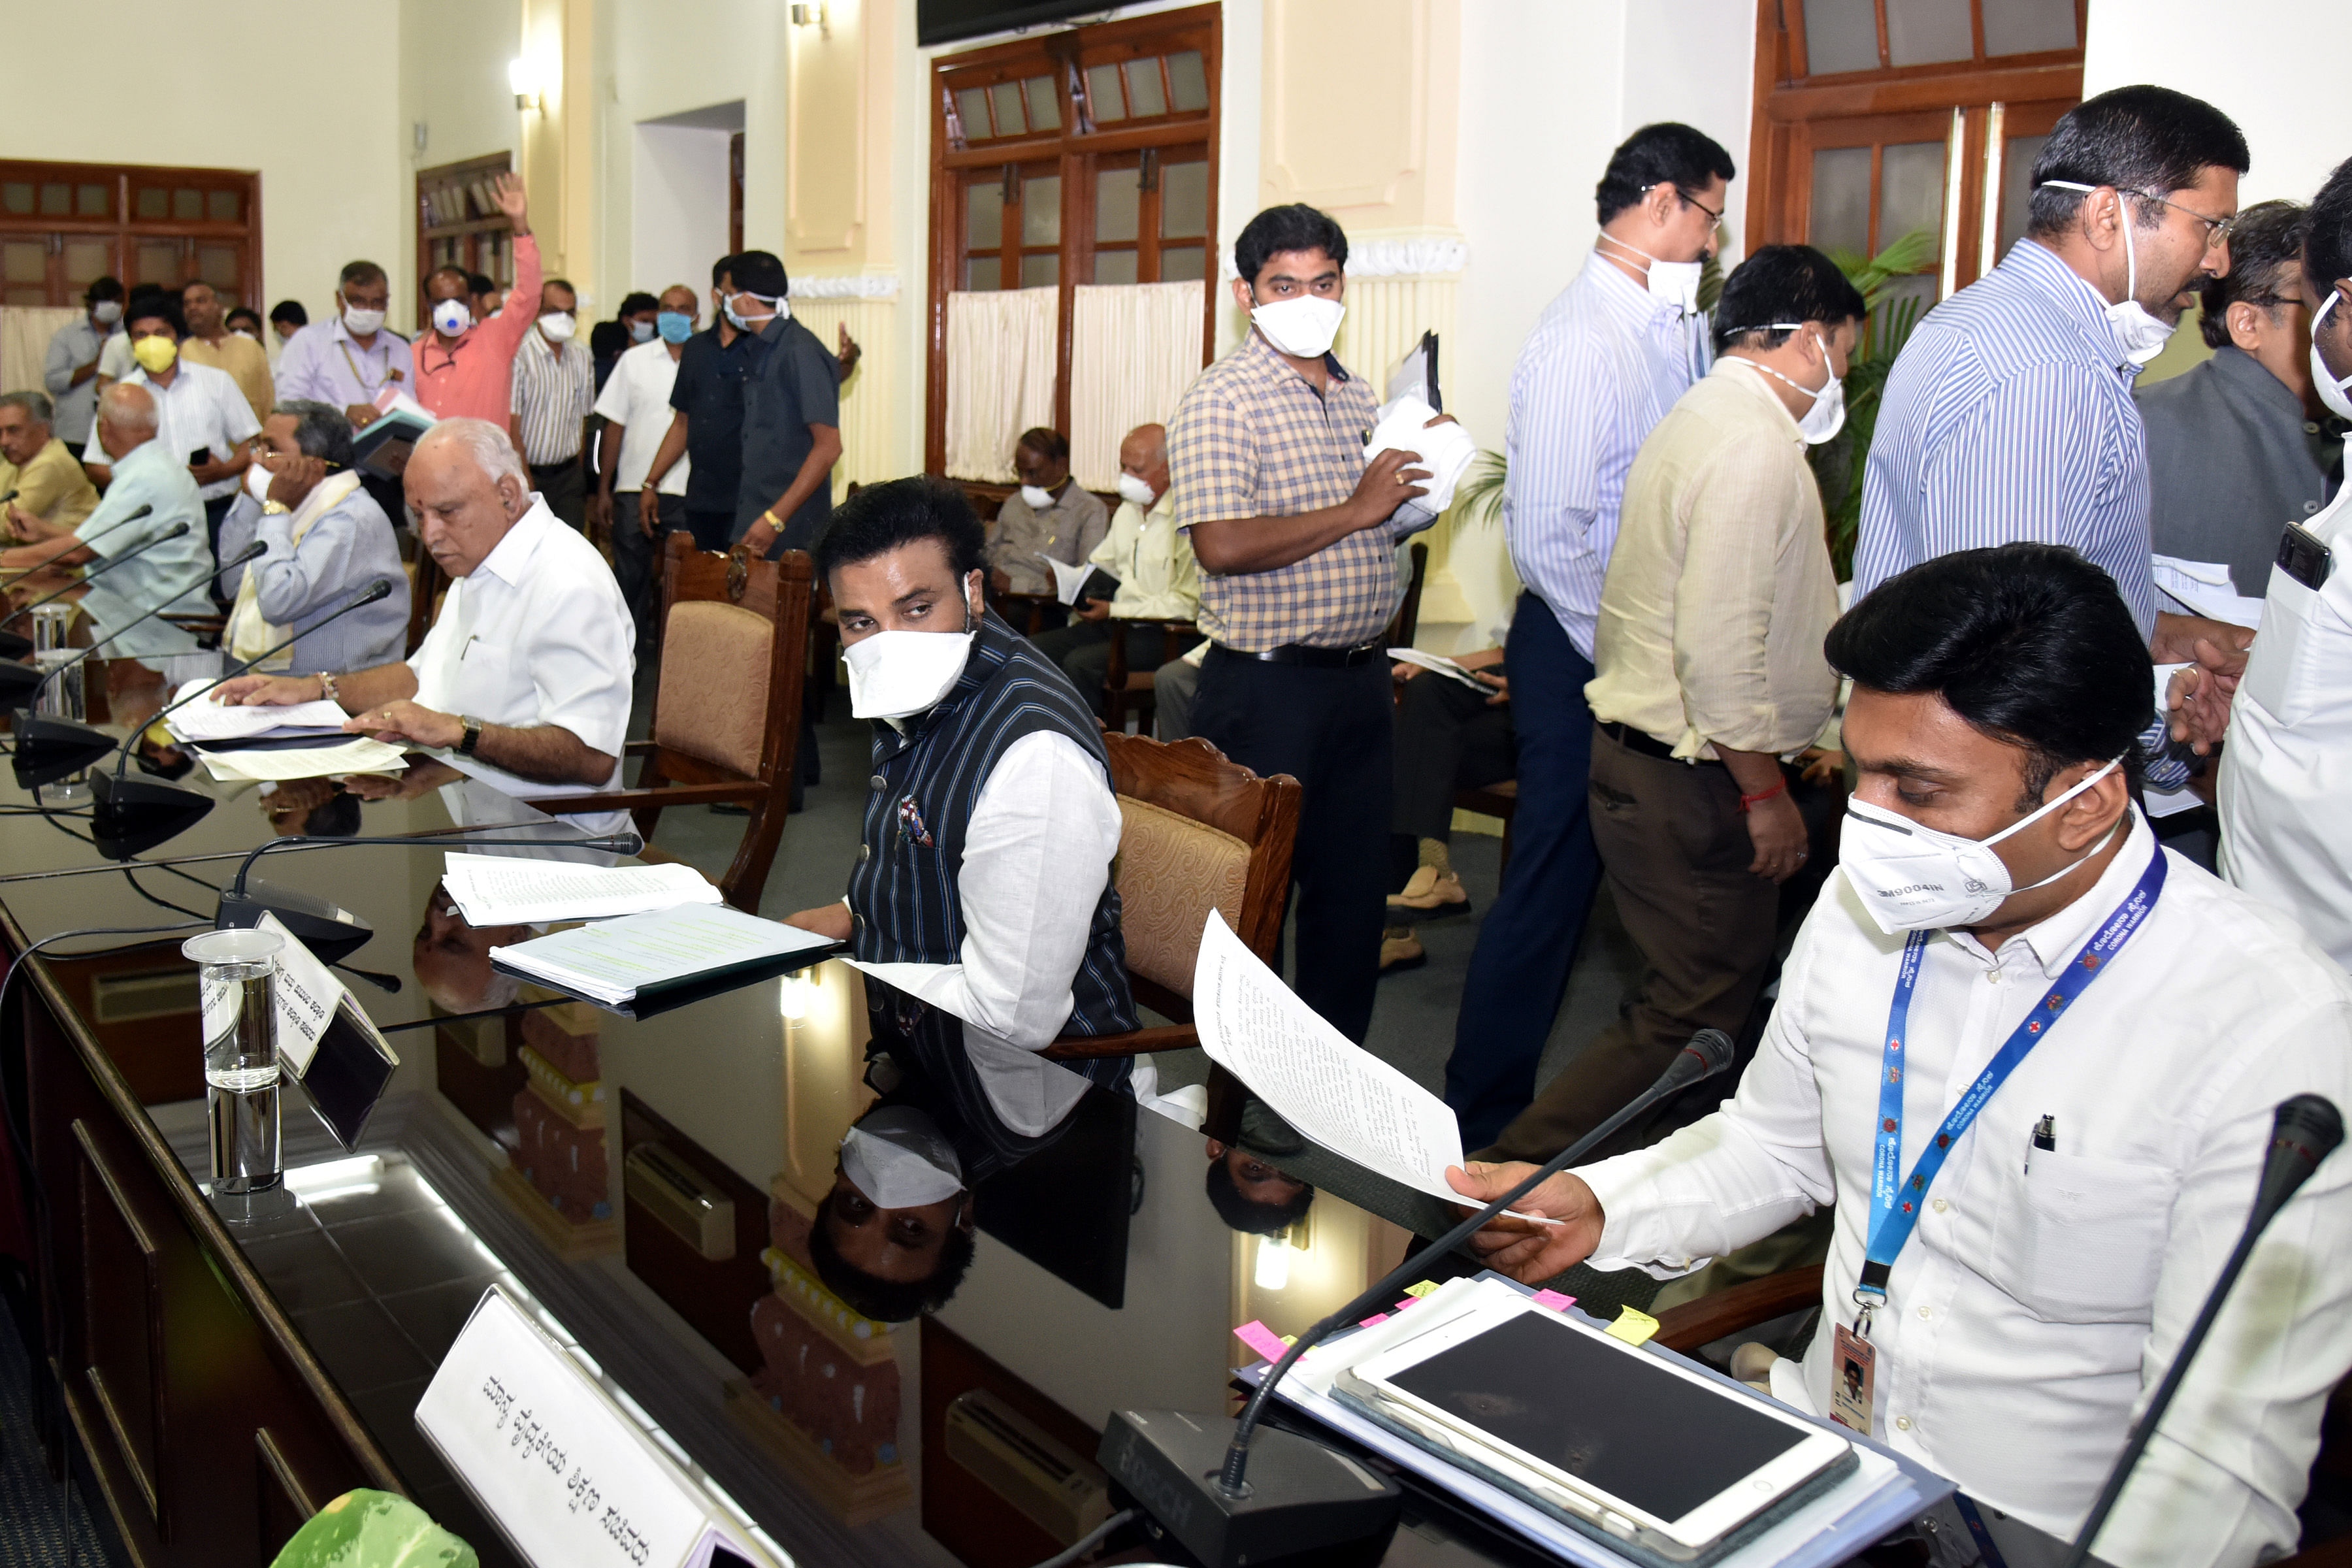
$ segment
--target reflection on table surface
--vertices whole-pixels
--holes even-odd
[[[710,1482],[801,1562],[950,1562],[919,1525],[955,1549],[1029,1563],[1059,1550],[1060,1524],[1025,1514],[955,1460],[981,1391],[1087,1470],[1098,1426],[1116,1403],[1221,1411],[1240,1349],[1229,1331],[1255,1318],[1283,1333],[1300,1331],[1401,1258],[1408,1232],[1343,1198],[1372,1193],[1326,1169],[1299,1184],[1279,1124],[1238,1104],[1215,1158],[1201,1130],[1094,1088],[1034,1151],[946,1194],[884,1210],[842,1178],[843,1136],[876,1105],[953,1103],[906,1059],[869,1062],[866,985],[837,959],[642,1020],[603,1011],[500,973],[488,952],[533,932],[469,925],[439,882],[452,828],[539,834],[556,856],[572,829],[474,780],[418,765],[394,786],[220,784],[196,768],[182,780],[218,804],[185,834],[128,866],[68,876],[97,860],[79,816],[35,814],[30,795],[0,780],[0,904],[29,939],[74,929],[205,921],[244,853],[286,832],[351,837],[434,835],[416,847],[359,843],[276,852],[257,863],[255,881],[334,900],[373,929],[345,962],[350,987],[401,1058],[356,1155],[336,1146],[289,1089],[285,1136],[299,1207],[289,1219],[236,1237],[420,1498],[437,1511],[452,1495],[405,1419],[458,1304],[491,1278],[511,1279]],[[196,989],[175,930],[148,946],[43,960],[58,987],[198,1178],[205,1171]],[[857,1311],[824,1283],[846,1258],[870,1279],[931,1285],[943,1261],[957,1277],[919,1330]],[[163,672],[142,661],[103,660],[110,721],[140,721],[163,701]]]

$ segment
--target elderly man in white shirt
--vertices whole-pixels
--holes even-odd
[[[1066,1069],[1036,1055],[1061,1037],[1116,1034],[1137,1028],[1111,868],[1122,826],[1097,722],[1066,678],[1031,644],[986,613],[983,531],[959,488],[919,476],[866,489],[834,513],[813,554],[838,608],[854,715],[874,721],[873,763],[858,853],[845,901],[795,913],[791,922],[851,944],[854,963],[866,973],[873,1057],[885,1055],[941,1090],[959,1125],[948,1129],[967,1179],[1028,1156],[1055,1137],[1089,1084],[1129,1086],[1129,1058],[1087,1060]],[[879,1192],[819,1212],[819,1227],[857,1273],[829,1272],[826,1283],[853,1305],[888,1299],[875,1280],[919,1285],[940,1267],[939,1250],[900,1258],[887,1240],[899,1218]]]
[[[410,659],[345,673],[236,678],[217,689],[220,701],[285,705],[326,698],[353,715],[346,729],[439,752],[452,766],[520,796],[585,794],[617,787],[631,700],[633,628],[610,570],[586,539],[556,520],[534,491],[507,432],[483,419],[443,419],[418,440],[403,476],[405,494],[425,546],[453,581],[434,626]]]
[[[1677,1276],[1826,1204],[1835,1205],[1821,1329],[1803,1362],[1770,1367],[1777,1398],[1855,1425],[1952,1478],[1973,1498],[2062,1538],[2076,1533],[2146,1397],[2168,1367],[2248,1216],[2278,1102],[2294,1094],[2352,1095],[2352,983],[2286,918],[2160,847],[2128,796],[2152,690],[2146,644],[2110,578],[2068,549],[2023,543],[1943,555],[1891,579],[1837,624],[1826,651],[1854,685],[1843,735],[1861,775],[1843,836],[1842,865],[1802,929],[1764,1041],[1731,1101],[1655,1146],[1553,1178],[1516,1206],[1566,1222],[1538,1234],[1513,1220],[1479,1238],[1493,1265],[1528,1279],[1577,1263]],[[2326,1395],[2352,1364],[2352,1161],[2331,1159],[2273,1220],[2093,1550],[2123,1568],[2255,1563],[2291,1552]],[[1479,1166],[1454,1184],[1479,1196],[1504,1192],[1528,1166]],[[1848,1362],[1861,1373],[1858,1398],[1843,1394]]]

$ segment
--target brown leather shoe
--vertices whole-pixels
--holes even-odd
[[[1409,931],[1384,933],[1381,949],[1380,972],[1381,975],[1423,966],[1427,962],[1425,949],[1417,938]]]
[[[1472,904],[1457,874],[1448,872],[1441,876],[1434,867],[1418,867],[1402,890],[1387,895],[1388,917],[1393,921],[1414,922],[1469,913]]]

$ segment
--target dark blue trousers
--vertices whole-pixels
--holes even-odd
[[[1534,1097],[1536,1070],[1559,1010],[1601,869],[1587,815],[1593,719],[1583,690],[1595,673],[1545,603],[1532,593],[1522,593],[1507,642],[1507,666],[1517,744],[1517,803],[1512,819],[1511,855],[1496,900],[1485,916],[1464,987],[1454,1047],[1446,1067],[1444,1099],[1460,1118],[1465,1152],[1486,1148]]]

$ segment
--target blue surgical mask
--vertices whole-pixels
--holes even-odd
[[[641,344],[650,342],[655,335],[655,324],[639,320],[632,320],[628,324],[633,343]]]
[[[656,328],[663,341],[671,344],[683,344],[692,334],[694,328],[693,317],[682,312],[675,311],[662,311],[657,317]]]

